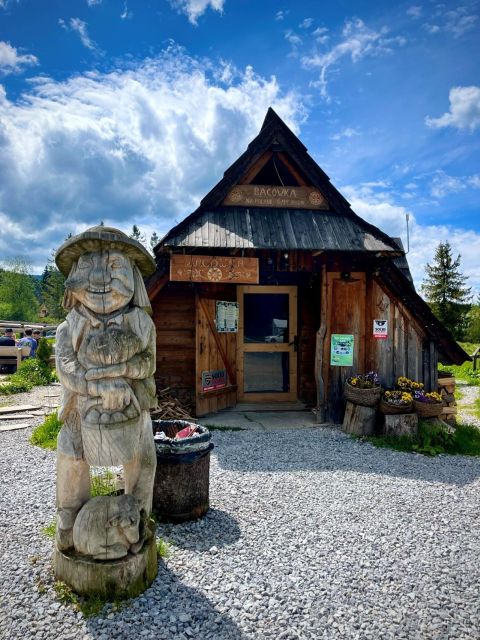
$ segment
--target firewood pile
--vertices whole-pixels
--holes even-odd
[[[157,406],[150,411],[152,419],[163,420],[192,420],[191,411],[191,407],[181,402],[170,393],[170,388],[166,388],[157,393]]]
[[[457,411],[456,401],[454,396],[455,390],[455,378],[452,374],[444,372],[439,372],[438,385],[438,391],[442,397],[443,407],[442,415],[440,416],[442,420],[454,425],[455,423]]]

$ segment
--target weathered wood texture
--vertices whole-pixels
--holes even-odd
[[[435,389],[437,385],[436,374],[432,373],[437,361],[436,346],[431,342],[426,342],[425,332],[421,329],[415,318],[407,311],[400,301],[387,292],[374,277],[362,272],[351,272],[349,278],[342,280],[340,272],[328,272],[327,277],[327,292],[325,296],[327,307],[328,328],[324,343],[323,362],[323,375],[327,396],[328,409],[327,414],[328,419],[339,422],[343,411],[342,391],[345,379],[354,373],[360,373],[375,369],[379,373],[382,385],[386,387],[393,386],[397,377],[406,376],[419,381],[426,381],[426,389]],[[332,333],[343,334],[353,334],[355,339],[353,367],[330,367],[330,338]],[[373,319],[386,319],[388,323],[388,337],[380,340],[373,337]],[[428,362],[425,353],[425,343],[428,350]]]
[[[157,365],[155,376],[156,385],[159,390],[169,387],[184,402],[191,403],[195,402],[195,357],[196,351],[195,334],[196,330],[195,319],[195,291],[192,285],[175,284],[168,284],[156,297],[152,303],[153,313],[153,319],[156,329]]]
[[[343,430],[347,433],[358,435],[373,435],[375,430],[376,408],[357,405],[351,402],[347,401],[345,411],[343,422]]]
[[[418,430],[418,418],[417,414],[414,413],[410,414],[404,414],[384,415],[384,431],[385,435],[392,435],[397,437],[401,436],[416,437]]]

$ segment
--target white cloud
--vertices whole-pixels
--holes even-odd
[[[226,0],[170,0],[170,4],[181,13],[187,15],[188,19],[192,24],[196,25],[199,17],[204,14],[209,7],[213,10],[222,13],[225,1]]]
[[[379,55],[392,52],[393,47],[405,45],[406,40],[402,37],[387,37],[388,31],[387,27],[377,31],[368,28],[362,20],[354,19],[346,22],[342,32],[342,40],[325,53],[316,53],[312,55],[303,57],[302,62],[306,68],[316,68],[320,70],[319,80],[312,84],[320,88],[320,94],[326,101],[330,100],[327,83],[327,72],[344,58],[350,58],[354,64],[369,55]]]
[[[461,254],[461,269],[464,274],[469,277],[469,283],[476,291],[480,293],[480,263],[478,259],[480,252],[480,234],[474,231],[453,227],[449,225],[424,225],[416,218],[408,208],[396,204],[388,193],[377,193],[372,189],[362,185],[343,187],[342,192],[349,200],[354,211],[364,219],[378,227],[391,236],[401,238],[406,250],[407,245],[406,234],[406,214],[409,214],[410,251],[407,257],[415,284],[418,291],[425,276],[425,265],[432,262],[438,244],[442,241],[448,240],[451,244],[454,255]]]
[[[16,48],[10,45],[10,43],[4,41],[0,41],[0,72],[4,75],[12,73],[17,73],[21,71],[26,67],[30,66],[34,66],[38,64],[38,60],[35,55],[27,54],[20,54]]]
[[[90,7],[96,6],[101,4],[102,2],[102,0],[87,0],[87,5]]]
[[[275,15],[275,19],[276,21],[280,21],[284,20],[287,15],[289,14],[289,10],[279,10]]]
[[[480,124],[480,87],[474,86],[469,86],[465,87],[453,87],[449,93],[450,110],[438,118],[426,117],[425,121],[428,126],[434,128],[440,128],[452,126],[461,129],[466,129],[475,130]]]
[[[480,175],[462,176],[457,177],[448,175],[442,169],[435,172],[431,182],[430,191],[432,196],[439,199],[444,197],[450,193],[460,192],[470,187],[475,188],[480,188]]]
[[[128,10],[127,0],[124,0],[123,10],[121,14],[120,13],[120,18],[123,20],[127,19],[131,19],[133,15],[133,12]]]
[[[87,27],[87,23],[79,18],[70,18],[70,27],[73,31],[77,32],[83,45],[84,46],[92,51],[97,49],[97,45],[89,36]]]
[[[224,171],[245,149],[258,132],[268,107],[272,106],[295,132],[304,115],[301,99],[292,91],[283,94],[275,78],[261,78],[250,68],[239,71],[230,66],[228,85],[215,79],[218,62],[198,62],[173,45],[159,57],[148,59],[134,67],[105,74],[93,70],[60,83],[43,77],[19,102],[12,102],[0,91],[0,215],[26,229],[35,228],[34,236],[24,233],[0,234],[0,256],[28,255],[40,271],[53,248],[59,245],[68,233],[96,224],[101,220],[129,231],[134,223],[145,229],[155,229],[160,236],[198,205],[200,200],[222,176]]]
[[[299,25],[300,28],[305,29],[309,29],[313,23],[313,18],[305,18]]]
[[[327,44],[325,43],[329,40],[328,29],[329,28],[323,27],[318,27],[318,28],[314,30],[312,34],[314,37],[317,43],[322,44]]]
[[[347,127],[345,128],[339,132],[330,136],[330,139],[335,141],[339,140],[343,138],[347,138],[347,139],[360,135],[360,132],[353,128]]]
[[[406,13],[413,18],[417,19],[417,18],[421,17],[422,13],[422,7],[417,5],[412,5],[414,6],[410,6],[407,10]]]
[[[456,38],[463,36],[466,32],[470,31],[476,27],[478,20],[478,15],[472,12],[472,6],[461,5],[453,9],[447,9],[446,4],[437,4],[435,12],[433,16],[433,21],[426,22],[423,26],[426,31],[431,34],[437,34],[441,32],[451,33]]]

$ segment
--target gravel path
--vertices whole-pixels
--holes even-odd
[[[314,428],[300,431],[252,432],[213,432],[215,447],[212,457],[210,514],[194,524],[160,526],[157,533],[171,541],[171,557],[160,565],[159,575],[150,589],[116,613],[108,604],[100,616],[89,619],[56,599],[49,567],[52,544],[39,530],[54,518],[55,454],[28,445],[29,430],[0,433],[1,458],[0,465],[0,638],[5,639],[162,639],[359,639],[479,639],[480,459],[444,456],[433,458],[384,450],[360,443],[335,430]]]
[[[473,424],[480,427],[480,419],[473,414],[473,410],[475,409],[475,400],[479,397],[480,391],[480,387],[476,386],[469,386],[464,383],[459,382],[457,385],[462,394],[462,398],[458,402],[459,407],[458,418],[461,423]]]

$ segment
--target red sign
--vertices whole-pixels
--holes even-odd
[[[376,319],[373,322],[373,337],[376,339],[387,339],[388,335],[388,320]]]

